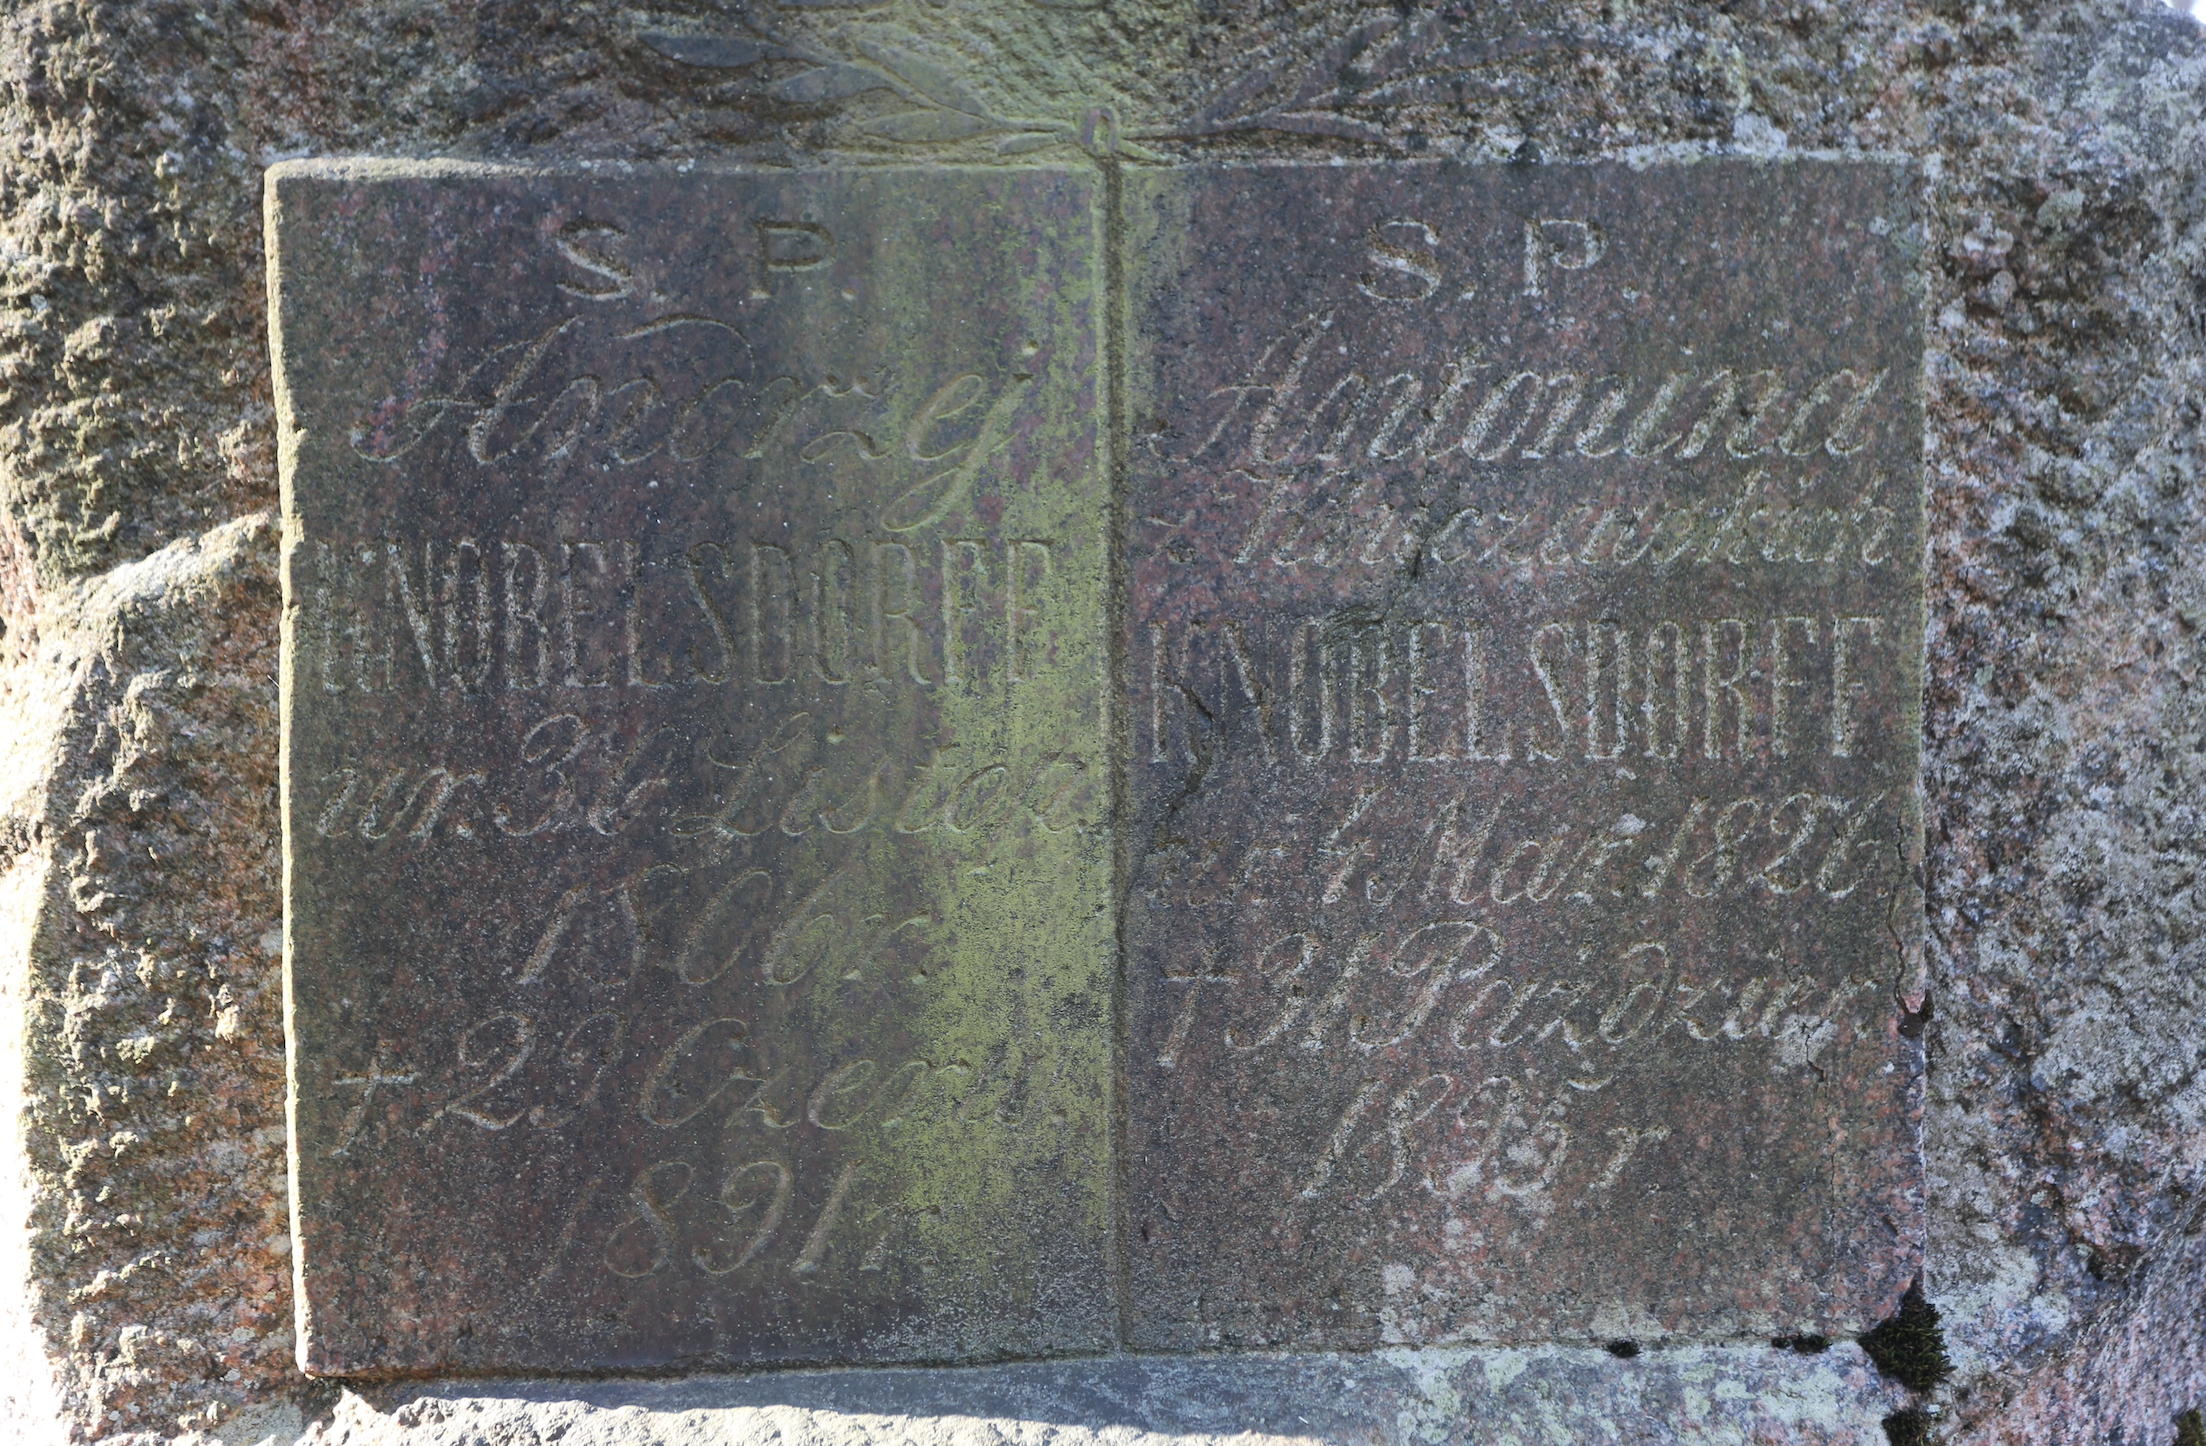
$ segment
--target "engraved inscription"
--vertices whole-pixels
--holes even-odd
[[[685,1362],[851,1361],[1100,1348],[1114,1325],[1104,1292],[1110,1047],[1090,1003],[1109,987],[1106,487],[1095,387],[1101,273],[1088,182],[1055,172],[567,176],[482,169],[360,176],[309,166],[278,173],[279,371],[297,430],[287,478],[285,669],[288,922],[306,1366],[316,1372],[627,1368]],[[1003,217],[1041,228],[1007,251]]]
[[[1125,531],[1132,604],[1125,643],[1137,855],[1129,892],[1134,1337],[1147,1348],[1308,1347],[1501,1339],[1713,1338],[1872,1322],[1913,1270],[1915,1044],[1899,1027],[1918,1002],[1921,520],[1916,310],[1899,254],[1866,225],[1895,195],[1876,169],[1563,173],[1521,178],[1458,169],[1241,167],[1155,177],[1133,188],[1133,237],[1160,225],[1164,270],[1138,283],[1134,487]],[[1848,276],[1828,297],[1802,295],[1793,272],[1805,251]],[[1280,236],[1256,217],[1325,217],[1318,234]]]
[[[1281,624],[1264,619],[1150,623],[1140,713],[1150,763],[1193,758],[1207,733],[1296,766],[1480,763],[1610,763],[1627,759],[1676,761],[1685,751],[1732,764],[1822,754],[1840,759],[1890,740],[1866,736],[1876,712],[1863,699],[1893,668],[1880,643],[1898,631],[1889,617],[1660,618],[1630,627],[1617,619],[1532,619],[1500,625],[1426,618],[1375,621],[1351,611]]]
[[[984,681],[993,667],[1019,682],[1021,661],[1047,655],[1054,643],[1046,627],[1059,540],[1043,538],[820,538],[803,549],[768,541],[695,541],[674,552],[658,540],[542,541],[388,538],[358,549],[314,542],[298,643],[323,691],[473,693],[568,688],[644,689],[703,684],[744,690],[788,685],[932,686]]]

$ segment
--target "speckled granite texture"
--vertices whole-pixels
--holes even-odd
[[[1103,170],[1237,156],[1558,159],[1872,150],[1920,165],[1929,271],[1926,778],[1928,1295],[1942,1313],[1955,1375],[1913,1404],[1936,1439],[2169,1444],[2181,1412],[2206,1404],[2198,1193],[2206,1181],[2199,795],[2206,780],[2206,433],[2206,35],[2160,4],[1410,5],[894,0],[862,6],[287,0],[25,0],[0,23],[0,644],[9,742],[0,756],[1,1092],[13,1112],[0,1255],[0,1402],[20,1440],[335,1438],[507,1442],[766,1434],[759,1417],[684,1417],[692,1409],[768,1410],[783,1439],[1034,1439],[1072,1425],[1101,1437],[1287,1430],[1284,1418],[1128,1412],[956,1375],[918,1395],[822,1400],[806,1379],[687,1382],[661,1406],[599,1396],[594,1384],[416,1391],[464,1407],[340,1397],[294,1367],[285,1179],[275,778],[276,490],[260,235],[262,169],[287,157],[352,154],[838,163],[1033,158]],[[1318,1439],[1690,1440],[1683,1418],[1601,1406],[1629,1388],[1683,1401],[1691,1360],[1658,1348],[1629,1361],[1556,1347],[1515,1377],[1532,1396],[1442,1388],[1455,1359],[1401,1365],[1400,1410],[1292,1422]],[[1840,1382],[1849,1345],[1815,1358],[1747,1343],[1706,1440],[1877,1440],[1902,1392]]]
[[[1120,1359],[960,1370],[839,1371],[777,1378],[701,1377],[689,1381],[568,1386],[498,1382],[372,1390],[344,1396],[310,1439],[322,1446],[377,1446],[388,1441],[468,1446],[512,1431],[520,1441],[647,1443],[814,1441],[862,1446],[902,1442],[1084,1446],[1160,1446],[1166,1442],[1374,1442],[1398,1440],[1506,1446],[1562,1441],[1875,1441],[1877,1420],[1905,1397],[1849,1345],[1806,1361],[1766,1350],[1685,1349],[1621,1361],[1600,1350],[1505,1351],[1392,1350],[1366,1354]]]

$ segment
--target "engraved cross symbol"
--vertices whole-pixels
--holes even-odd
[[[399,1074],[389,1073],[390,1067],[385,1049],[379,1048],[366,1074],[335,1079],[334,1085],[361,1088],[362,1092],[357,1105],[347,1114],[338,1146],[327,1152],[327,1158],[333,1158],[348,1155],[351,1145],[362,1129],[377,1092],[382,1086],[412,1084],[417,1077],[414,1073]]]

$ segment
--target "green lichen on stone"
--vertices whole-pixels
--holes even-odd
[[[1096,1349],[1109,1342],[1113,999],[1108,451],[1098,416],[1107,381],[1099,188],[1086,170],[868,167],[818,174],[349,163],[284,168],[273,186],[288,556],[285,747],[293,1099],[309,1371],[769,1360],[951,1360]],[[493,553],[561,580],[503,612],[483,601],[478,648],[455,601],[434,618],[393,603],[395,583]],[[341,782],[364,746],[410,777],[429,765],[477,780],[487,801],[417,818],[403,779],[371,818]],[[620,1032],[593,1104],[572,1110],[528,1081],[538,1034],[572,1055],[589,1020]],[[413,1074],[401,1128],[355,1110],[360,1070]],[[590,783],[580,739],[619,737],[640,788]],[[394,1345],[377,1338],[394,1292],[420,1291],[424,1325]],[[592,411],[553,447],[554,397],[650,399]],[[625,558],[626,602],[588,599],[591,558]],[[517,1225],[498,1199],[530,1167],[543,1219]],[[567,761],[553,810],[511,780]],[[575,641],[621,614],[628,662]],[[505,668],[498,687],[457,681],[462,654]],[[415,943],[396,946],[387,905],[404,897]],[[388,1226],[390,1211],[428,1200],[416,1229]],[[485,299],[472,281],[490,269],[518,279]],[[564,664],[547,670],[538,635],[564,638]],[[368,1037],[393,1041],[387,1068],[361,1053]],[[486,392],[484,355],[514,381]]]
[[[1939,1177],[1985,1183],[1935,1200],[1938,1276],[1978,1381],[2049,1370],[2095,1318],[2154,1345],[2029,1427],[2047,1439],[2097,1439],[2092,1413],[2156,1388],[2199,1314],[2195,1289],[2142,1298],[2101,1290],[2078,1243],[2163,1238],[2182,1141],[2194,970],[2178,942],[2199,929],[2184,877],[2202,756],[2167,744],[2199,733],[2194,661],[2206,590],[2195,554],[2200,237],[2194,122],[2206,107],[2206,39],[2159,0],[2018,7],[1906,3],[1754,10],[1678,4],[1427,7],[896,0],[866,7],[772,6],[793,25],[906,34],[1004,110],[1121,104],[1127,130],[1177,130],[1174,155],[1462,154],[1538,162],[1718,149],[1774,130],[1796,150],[1904,150],[1928,162],[1924,238],[1944,353],[1927,425],[1939,451],[1928,756],[1941,957],[1970,962],[1967,992],[1940,995],[1944,1073],[1925,1110]],[[7,1418],[27,1439],[209,1429],[250,1441],[333,1400],[291,1364],[290,1237],[280,1220],[283,1126],[275,887],[272,564],[258,551],[239,592],[102,627],[100,648],[72,649],[48,615],[79,578],[118,587],[138,560],[275,504],[255,201],[261,165],[289,154],[746,160],[777,166],[999,154],[992,134],[942,144],[865,134],[893,94],[804,102],[779,98],[749,70],[689,67],[643,44],[637,27],[722,32],[738,4],[485,6],[454,0],[326,5],[25,0],[1,38],[0,139],[7,147],[1,484],[33,566],[8,573],[7,643],[39,639],[23,690],[55,700],[63,742],[19,730],[26,794],[4,818],[10,838],[56,841],[22,855],[35,1087],[23,1126],[38,1238],[20,1349],[54,1368],[54,1392]],[[141,1076],[107,1041],[175,1035]],[[187,691],[181,657],[220,660],[221,687]],[[1958,1307],[2014,1289],[2025,1315]],[[2047,1336],[2003,1333],[2013,1318],[2057,1321]]]

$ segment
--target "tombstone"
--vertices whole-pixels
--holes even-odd
[[[1920,999],[1921,322],[1908,177],[1890,166],[1816,163],[1514,169],[1409,163],[1350,167],[1216,166],[1163,173],[1129,187],[1136,318],[1154,363],[1138,382],[1127,553],[1134,722],[1128,1053],[1134,1338],[1148,1349],[1857,1333],[1886,1314],[1921,1264]]]
[[[0,1174],[0,1437],[199,1445],[635,1439],[773,1441],[1994,1443],[2206,1441],[2197,798],[2206,781],[2200,177],[2206,30],[2158,0],[2036,6],[1165,5],[1146,0],[729,0],[666,6],[26,6],[1,33],[0,696],[6,699],[1,1094],[16,1104]]]
[[[1122,1309],[1137,1347],[1364,1347],[1385,1342],[1860,1333],[1886,1314],[1920,1267],[1920,311],[1904,170],[1806,164],[1575,169],[1537,178],[1463,166],[1196,168],[1127,187],[1128,481],[1123,614],[1107,590],[1109,424],[1094,189],[1073,173],[547,176],[464,168],[293,167],[274,189],[277,336],[290,448],[285,768],[304,1363],[319,1372],[1043,1355],[1104,1346]],[[1128,776],[1125,1036],[1115,1029],[1108,778]],[[1124,1080],[1128,1296],[1108,1282],[1114,1079]]]
[[[304,165],[273,182],[275,313],[286,449],[285,797],[302,1364],[316,1372],[929,1358],[1096,1350],[1110,1338],[1104,1224],[1111,1185],[1106,480],[1097,397],[1100,293],[1094,187],[1074,173],[571,172]]]

